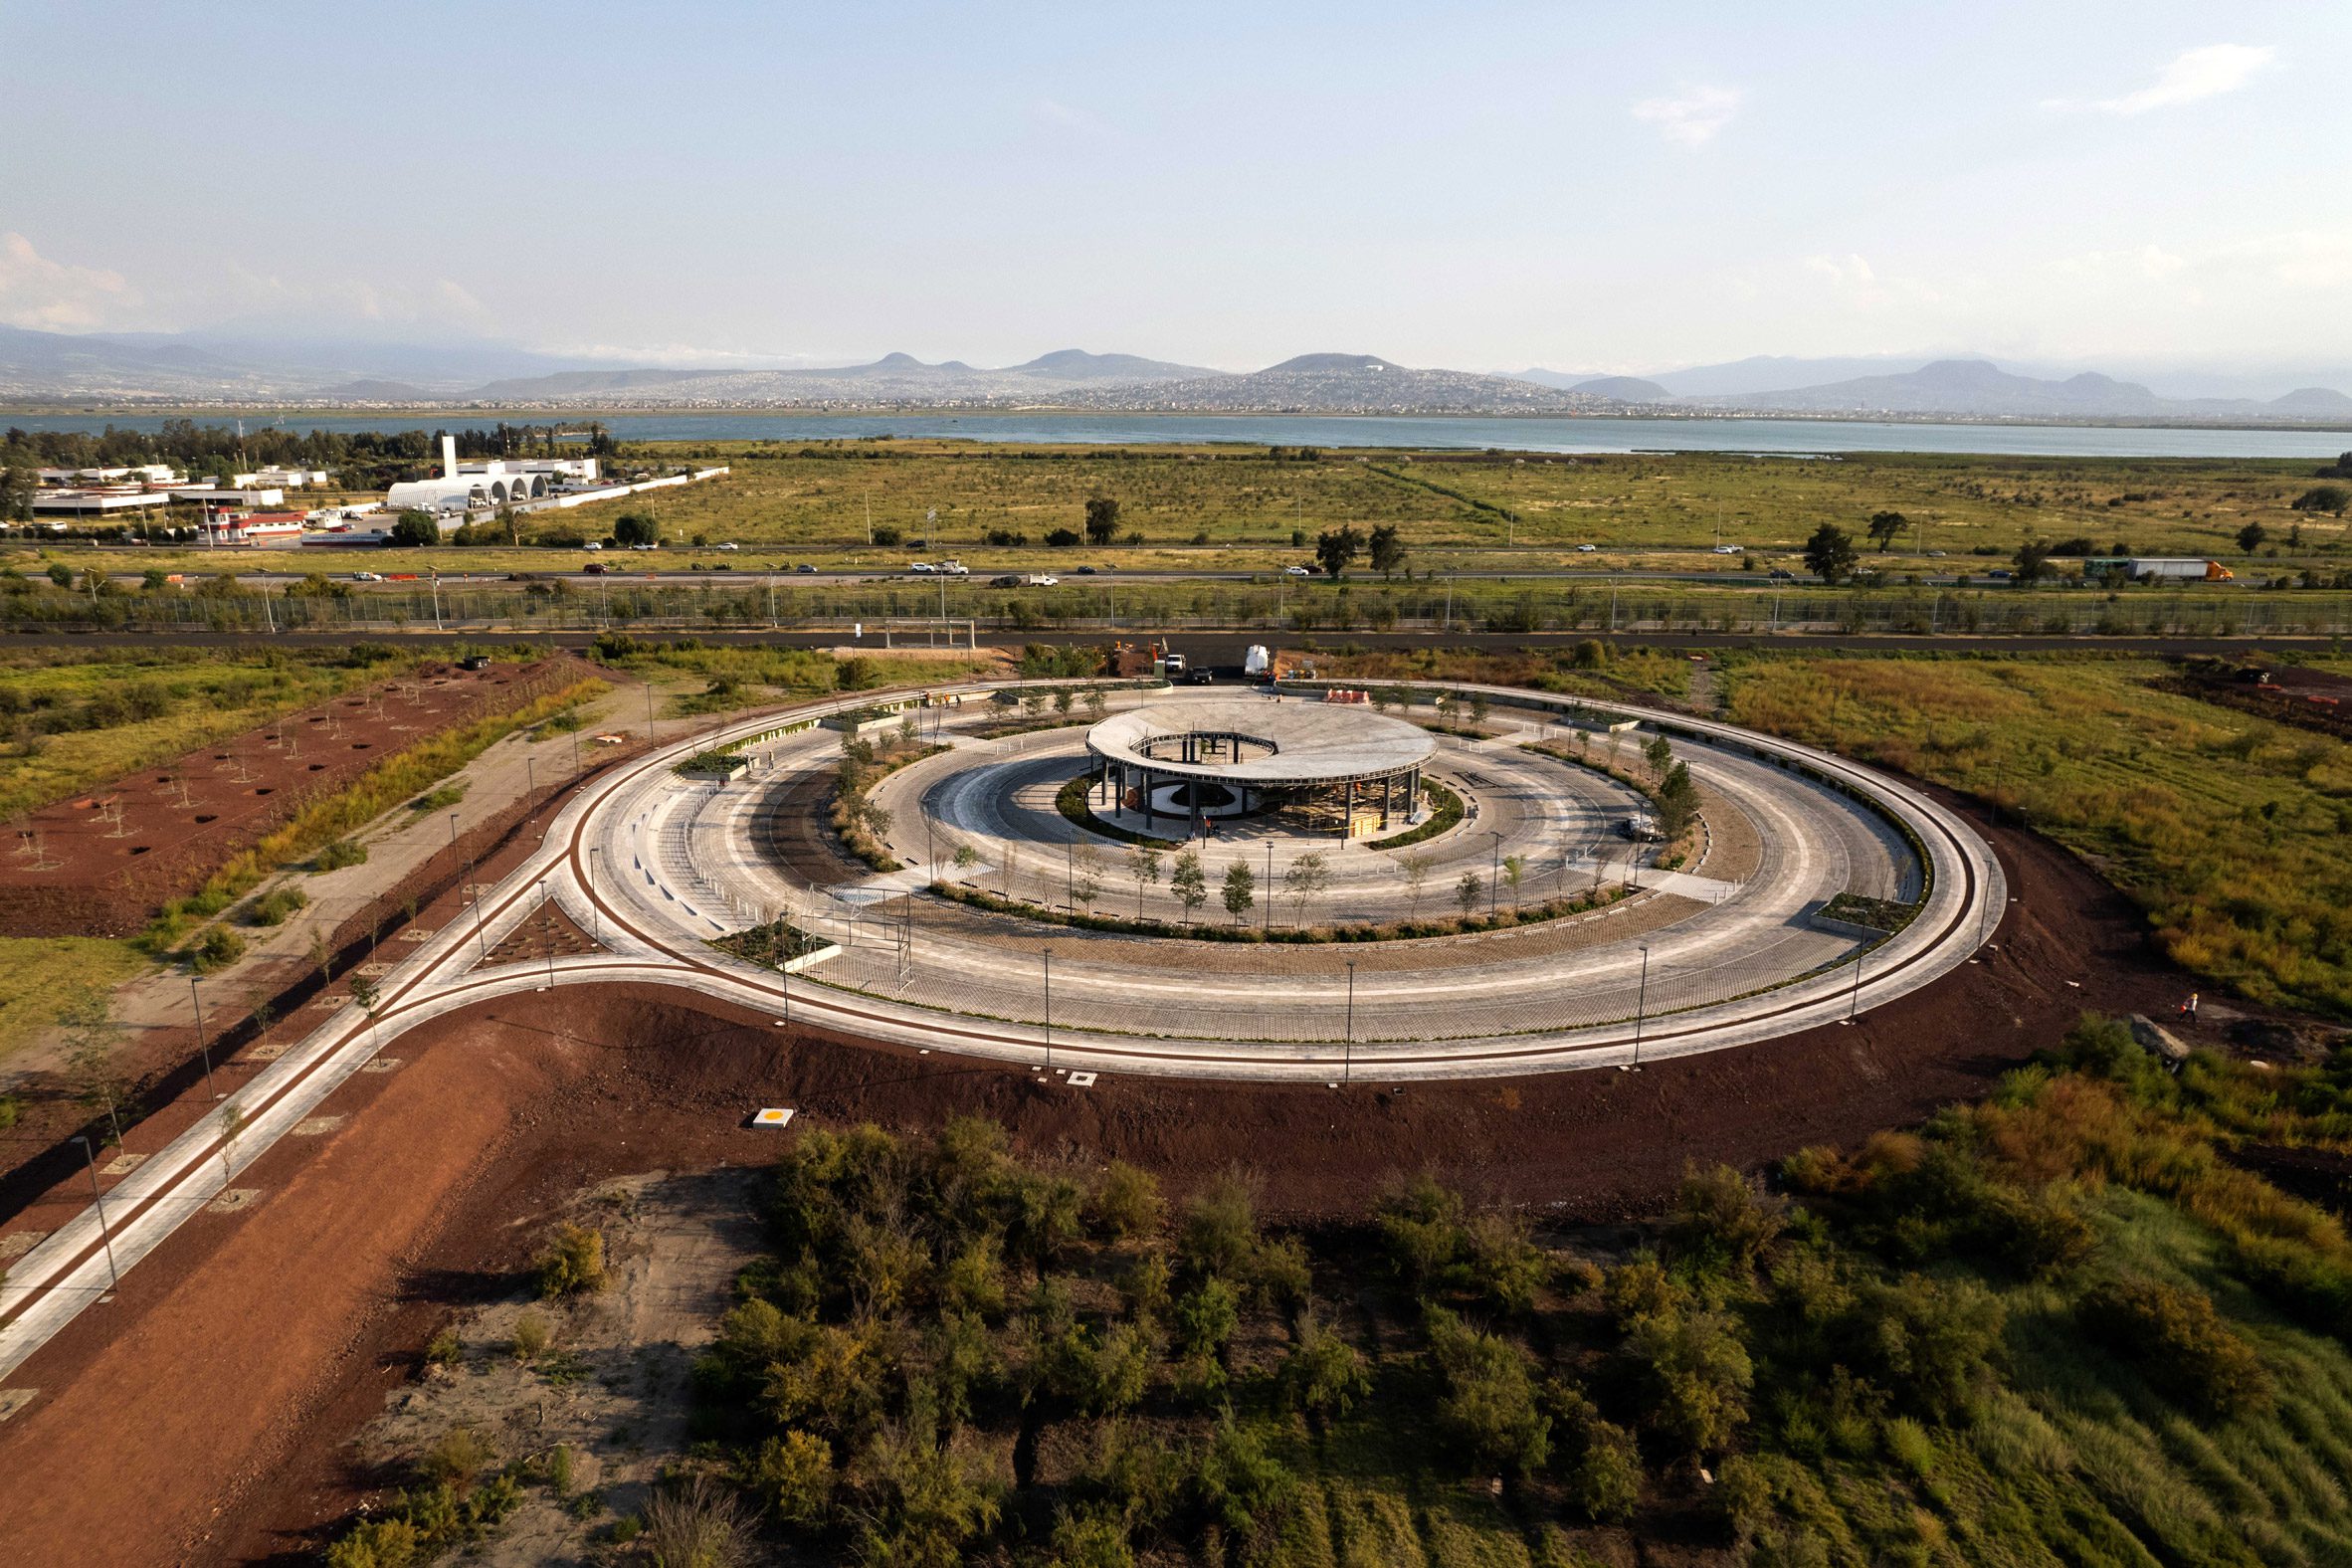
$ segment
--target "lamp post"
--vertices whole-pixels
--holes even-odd
[[[1637,1027],[1634,1039],[1634,1053],[1633,1070],[1638,1071],[1640,1066],[1640,1056],[1646,1012],[1647,973],[1651,952],[1651,944],[1646,942],[1639,945],[1642,956],[1641,978],[1638,992]]]
[[[192,1003],[200,1050],[205,1072],[208,1096],[216,1099],[224,1096],[214,1089],[212,1068],[209,1057],[209,1049],[203,1018],[197,977],[191,973],[190,979]]]
[[[458,820],[459,814],[453,810],[449,815],[452,849],[456,849],[458,842]]]
[[[552,911],[546,907],[550,904],[549,884],[543,878],[540,882],[543,909],[542,922],[542,944],[547,973],[547,985],[551,988],[555,982],[552,960]]]
[[[466,894],[473,899],[477,912],[477,930],[480,961],[487,963],[488,956],[486,928],[486,912],[483,907],[480,888],[476,882],[478,863],[470,857],[468,863]]]
[[[1862,975],[1862,968],[1868,949],[1866,945],[1856,955],[1854,984],[1850,996],[1849,1023],[1859,1014],[1859,993]]]
[[[1044,1029],[1045,1069],[1050,1075],[1052,1046],[1051,1025],[1051,947],[1047,946],[1042,951],[1044,970]]]
[[[591,846],[588,850],[588,880],[587,892],[592,921],[592,940],[601,945],[601,929],[600,908],[597,901],[596,881],[596,858],[599,847]]]
[[[1353,998],[1356,962],[1351,960],[1346,962],[1347,976],[1347,1002],[1346,1025],[1343,1043],[1343,1083],[1350,1081],[1352,1078]]]
[[[74,1135],[70,1141],[83,1146],[94,1191],[94,1202],[109,1272],[110,1288],[118,1290],[119,1284],[118,1271],[111,1249],[110,1236],[103,1210],[102,1195],[91,1142],[86,1135]]]
[[[1496,913],[1499,877],[1499,845],[1504,835],[1499,831],[1489,830],[1490,843],[1490,876],[1488,882],[1490,919]]]

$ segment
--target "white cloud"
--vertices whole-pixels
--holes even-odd
[[[2091,109],[2111,114],[2128,116],[2200,100],[2242,89],[2276,61],[2274,47],[2222,44],[2185,50],[2164,67],[2150,86],[2117,98],[2087,100],[2073,99],[2047,99],[2045,107],[2071,110]]]
[[[1843,288],[1867,288],[1875,283],[1875,276],[1868,262],[1859,254],[1850,254],[1842,258],[1825,255],[1809,257],[1804,264],[1808,270]]]
[[[137,305],[140,297],[120,274],[51,261],[41,256],[27,237],[13,231],[0,235],[0,320],[19,327],[57,331],[87,331],[120,323],[124,312]]]
[[[1635,118],[1658,125],[1666,139],[1693,147],[1707,142],[1733,118],[1743,98],[1739,91],[1699,85],[1678,97],[1646,99],[1633,104],[1632,112]]]

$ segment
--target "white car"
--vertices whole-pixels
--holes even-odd
[[[1049,574],[1040,574],[1029,579],[1029,585],[1037,587],[1053,587],[1059,585],[1059,578]]]
[[[382,574],[371,571],[359,571],[352,574],[353,580],[361,582],[376,582],[384,580]]]
[[[1295,577],[1308,577],[1312,575],[1311,569],[1301,565],[1293,564],[1283,567],[1284,575]]]
[[[969,575],[969,569],[958,561],[952,560],[939,562],[936,569],[940,574],[961,577]]]
[[[739,544],[732,542],[723,542],[713,547],[718,551],[733,552],[739,550]]]
[[[937,569],[932,563],[916,561],[910,563],[909,569],[911,573],[928,575],[936,574]]]
[[[590,551],[601,551],[605,548],[600,541],[589,541],[582,545],[583,550]]]
[[[1597,546],[1591,543],[1581,543],[1576,548],[1578,553],[1597,553]]]
[[[1742,547],[1734,545],[1717,545],[1712,548],[1712,553],[1719,556],[1727,556],[1742,554]]]

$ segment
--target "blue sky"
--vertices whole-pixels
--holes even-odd
[[[10,129],[0,144],[0,322],[62,330],[259,326],[378,337],[494,336],[546,349],[700,362],[747,354],[837,363],[894,349],[995,364],[1074,344],[1240,369],[1322,348],[1458,367],[1635,370],[1741,356],[1975,350],[2019,360],[2235,366],[2352,361],[2352,8],[2341,5],[1981,4],[1263,6],[581,4],[142,6],[8,0]]]

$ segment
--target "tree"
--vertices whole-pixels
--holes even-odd
[[[624,546],[659,544],[660,532],[657,518],[649,511],[628,511],[616,518],[613,529],[613,536],[616,542]]]
[[[1455,894],[1456,900],[1462,911],[1463,918],[1468,919],[1473,911],[1482,891],[1482,882],[1474,872],[1465,872],[1456,888]]]
[[[441,531],[438,521],[431,513],[421,509],[412,508],[401,511],[386,536],[387,545],[404,547],[429,547],[441,543]]]
[[[1425,854],[1408,854],[1398,858],[1395,864],[1400,875],[1406,882],[1409,895],[1409,918],[1417,918],[1418,902],[1433,865],[1431,858]]]
[[[1131,861],[1131,871],[1136,885],[1138,920],[1142,917],[1146,888],[1157,884],[1161,877],[1160,852],[1150,845],[1139,845],[1134,849]]]
[[[2294,510],[2308,512],[2326,512],[2341,517],[2352,508],[2352,490],[2335,484],[2311,488],[2291,503]]]
[[[503,525],[507,532],[509,545],[520,546],[519,525],[520,514],[510,505],[499,507],[495,519]]]
[[[1852,536],[1834,524],[1824,522],[1816,529],[1809,539],[1803,553],[1804,564],[1826,583],[1835,585],[1849,579],[1859,558]]]
[[[1084,530],[1087,541],[1096,546],[1106,546],[1113,542],[1119,530],[1120,518],[1120,503],[1116,498],[1105,496],[1090,497],[1085,503],[1084,518]]]
[[[1384,579],[1390,578],[1398,571],[1406,568],[1407,552],[1401,536],[1401,529],[1393,524],[1376,525],[1369,534],[1369,558],[1372,569],[1381,573]]]
[[[1876,545],[1880,553],[1886,552],[1893,541],[1908,524],[1908,518],[1898,511],[1881,510],[1874,513],[1869,519],[1866,530],[1869,537]]]
[[[69,1075],[82,1103],[105,1112],[111,1135],[108,1141],[118,1145],[121,1139],[118,1109],[128,1086],[117,1060],[124,1037],[124,1028],[115,1018],[111,994],[101,986],[83,983],[70,990],[56,1017],[63,1029]]]
[[[1076,856],[1077,875],[1072,889],[1073,898],[1079,907],[1090,914],[1092,905],[1101,896],[1102,882],[1099,860],[1096,851],[1089,845],[1080,847]]]
[[[1187,923],[1191,923],[1200,907],[1207,901],[1206,878],[1197,854],[1188,848],[1176,856],[1170,876],[1170,888],[1184,908]]]
[[[1294,905],[1293,924],[1303,923],[1303,912],[1308,900],[1324,891],[1328,885],[1328,858],[1324,852],[1316,851],[1298,857],[1284,873],[1284,888]]]
[[[1677,762],[1668,770],[1658,791],[1658,814],[1660,831],[1669,842],[1678,837],[1697,814],[1697,794],[1686,764]]]
[[[2251,555],[2260,548],[2269,535],[2260,521],[2250,521],[2237,532],[2236,542],[2243,553]]]
[[[1238,925],[1244,916],[1254,905],[1255,879],[1247,863],[1238,860],[1230,866],[1223,880],[1223,903]]]
[[[1644,755],[1655,775],[1662,777],[1672,762],[1671,744],[1667,736],[1660,732],[1643,745]]]
[[[1525,861],[1522,856],[1513,855],[1504,858],[1501,864],[1501,871],[1504,882],[1511,891],[1514,909],[1519,908],[1521,887],[1525,872]]]
[[[1317,537],[1315,552],[1317,563],[1329,577],[1336,579],[1354,562],[1363,549],[1364,537],[1352,525],[1343,524],[1339,529],[1322,531]]]

